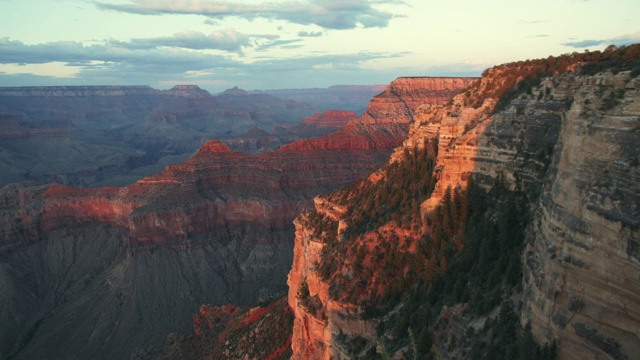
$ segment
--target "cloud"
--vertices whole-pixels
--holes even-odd
[[[95,45],[84,45],[79,42],[52,42],[33,45],[29,45],[7,38],[0,38],[0,64],[41,64],[53,62],[60,62],[75,66],[95,67],[95,63],[116,63],[125,66],[147,66],[150,70],[154,67],[164,67],[172,65],[193,70],[203,69],[211,67],[222,67],[236,64],[229,57],[179,49],[162,49],[147,47],[124,46],[119,42],[111,42]]]
[[[627,34],[612,38],[612,39],[609,40],[613,43],[612,44],[620,46],[621,45],[628,45],[640,42],[640,31],[637,32],[632,34]]]
[[[627,34],[607,39],[600,39],[598,40],[594,39],[575,41],[562,43],[562,45],[577,48],[584,48],[591,47],[599,45],[618,45],[616,46],[628,45],[640,42],[640,31],[632,34]]]
[[[235,52],[240,51],[242,47],[251,46],[250,39],[257,35],[249,35],[240,33],[232,29],[224,29],[205,34],[201,32],[192,31],[188,31],[177,33],[171,36],[152,38],[136,38],[127,42],[115,41],[111,41],[111,44],[130,49],[154,49],[162,46],[199,50],[215,49]],[[278,36],[272,36],[258,35],[262,38],[267,37],[272,39]]]
[[[373,80],[371,70],[367,68],[366,63],[377,59],[403,57],[407,54],[366,52],[346,54],[313,53],[306,56],[288,57],[277,59],[266,56],[249,61],[241,56],[213,54],[208,50],[193,50],[202,36],[182,36],[178,34],[174,36],[125,42],[109,41],[88,45],[77,42],[54,42],[32,45],[6,38],[0,38],[0,82],[5,86],[46,85],[80,85],[89,84],[122,85],[145,84],[158,87],[167,82],[209,84],[211,91],[220,91],[216,84],[243,84],[250,88],[306,87],[302,84],[312,83],[316,86],[328,86],[340,83],[367,83]],[[254,45],[257,49],[271,47],[293,47],[300,46],[301,39],[285,40],[274,38],[252,38],[251,42],[262,42]],[[389,79],[379,78],[377,82],[387,82],[394,78],[388,74]],[[65,67],[65,72],[58,72],[60,67]]]
[[[319,37],[323,35],[323,32],[321,31],[315,32],[299,31],[298,34],[299,37]]]
[[[590,47],[606,43],[606,40],[583,40],[579,41],[562,43],[562,45],[577,48],[583,48]]]
[[[286,40],[276,40],[257,45],[255,48],[258,51],[262,51],[276,47],[287,48],[298,48],[302,46],[300,43],[302,41],[299,39],[290,39]]]
[[[351,29],[361,26],[366,28],[373,27],[386,27],[394,15],[388,12],[377,9],[378,5],[386,3],[378,0],[297,0],[282,2],[265,2],[258,4],[248,4],[239,2],[221,1],[190,1],[186,0],[168,1],[144,0],[130,0],[129,3],[117,4],[99,2],[95,5],[102,9],[144,15],[161,15],[170,14],[201,15],[216,19],[220,19],[228,17],[236,17],[248,19],[261,18],[276,20],[281,20],[293,23],[307,25],[313,24],[328,29]],[[393,1],[397,4],[403,4],[403,2]]]

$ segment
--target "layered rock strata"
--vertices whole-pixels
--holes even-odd
[[[401,161],[403,150],[420,146],[425,138],[438,140],[439,149],[435,173],[438,179],[434,193],[420,206],[424,217],[438,205],[447,187],[464,187],[470,175],[480,185],[488,189],[498,183],[526,193],[536,212],[528,232],[528,246],[523,256],[524,282],[522,324],[530,323],[535,337],[541,344],[557,342],[560,359],[632,359],[639,353],[640,297],[638,242],[639,147],[638,129],[640,96],[638,81],[627,72],[582,76],[571,72],[543,79],[540,85],[512,99],[502,111],[493,111],[498,98],[487,98],[476,108],[469,106],[474,95],[484,93],[483,87],[503,81],[502,68],[488,70],[481,80],[447,106],[415,105],[417,109],[408,139],[391,157],[391,162]],[[360,355],[348,352],[349,345],[342,342],[345,334],[367,340],[375,345],[377,319],[364,320],[361,307],[329,297],[329,284],[323,281],[318,269],[327,234],[303,215],[297,219],[293,266],[289,276],[289,302],[295,314],[293,339],[294,359],[354,358]],[[331,218],[338,222],[337,242],[349,224],[344,205],[333,204],[326,198],[316,198],[315,210],[324,218]],[[379,112],[380,116],[364,115],[370,119],[382,119],[393,114]],[[372,237],[364,235],[362,242],[371,241]],[[370,178],[374,183],[380,174],[374,174]],[[390,228],[379,228],[382,234]],[[357,278],[350,281],[360,284]]]
[[[574,80],[573,105],[565,114],[552,165],[553,171],[544,188],[530,234],[530,241],[523,257],[525,268],[525,311],[522,319],[531,323],[535,336],[544,341],[558,340],[561,359],[635,359],[640,353],[640,280],[636,275],[640,273],[639,229],[640,223],[640,169],[638,163],[640,136],[640,78],[631,79],[628,73],[587,77],[579,77]]]
[[[319,112],[311,116],[307,117],[303,120],[302,125],[314,128],[323,128],[327,127],[334,128],[338,129],[344,127],[348,122],[357,118],[356,113],[347,111],[339,110],[329,110],[322,113]]]

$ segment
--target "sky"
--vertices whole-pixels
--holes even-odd
[[[636,0],[404,0],[224,0],[0,0],[0,86],[97,85],[146,85],[165,90],[177,84],[194,84],[215,94],[235,86],[246,90],[327,87],[333,85],[362,85],[387,84],[401,76],[478,76],[484,69],[502,63],[605,48],[609,45],[624,45],[640,42],[640,1]]]

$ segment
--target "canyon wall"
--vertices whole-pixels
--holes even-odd
[[[522,324],[531,324],[532,333],[539,343],[548,345],[556,341],[559,359],[633,359],[639,353],[640,293],[638,244],[639,144],[639,78],[628,71],[584,76],[571,71],[561,75],[549,76],[506,100],[489,96],[489,87],[515,80],[507,77],[508,67],[496,67],[485,72],[484,77],[445,106],[422,105],[413,100],[415,114],[409,137],[392,155],[388,167],[404,161],[406,152],[424,145],[426,139],[439,142],[433,175],[438,179],[433,192],[420,206],[423,232],[431,231],[426,219],[442,201],[447,188],[464,190],[470,177],[482,188],[489,190],[497,184],[525,194],[534,216],[527,228],[527,245],[522,258],[524,270],[523,290],[514,301],[523,305],[519,314]],[[391,313],[374,316],[364,314],[363,300],[346,301],[347,295],[330,295],[336,279],[336,274],[321,274],[324,265],[323,250],[330,243],[344,252],[358,249],[349,256],[361,255],[364,260],[344,259],[345,265],[338,265],[338,275],[347,278],[352,287],[346,292],[375,293],[375,273],[383,270],[370,267],[372,248],[384,243],[399,257],[405,258],[402,250],[405,243],[415,241],[416,227],[406,228],[392,220],[347,243],[346,230],[354,224],[346,215],[358,191],[357,187],[345,196],[331,195],[316,198],[314,214],[303,214],[297,219],[293,267],[289,274],[289,303],[295,315],[292,345],[295,359],[357,358],[380,347],[380,326]],[[393,118],[394,112],[368,112],[362,117],[382,122],[387,115]],[[381,170],[368,178],[375,185],[387,172]],[[402,348],[396,356],[410,356],[408,348]],[[354,274],[370,274],[365,278]]]
[[[525,267],[525,309],[522,321],[529,321],[536,336],[543,341],[557,340],[560,345],[559,357],[563,359],[634,359],[640,353],[640,258],[638,249],[640,217],[640,168],[638,164],[640,137],[640,78],[631,78],[628,73],[577,78],[574,80],[573,105],[565,114],[553,160],[553,173],[549,176],[537,208],[536,217],[530,232],[530,241],[523,256]]]

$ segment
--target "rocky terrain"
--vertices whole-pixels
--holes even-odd
[[[52,182],[76,186],[125,185],[143,177],[163,171],[164,166],[186,160],[206,141],[215,138],[234,139],[255,128],[272,133],[276,129],[298,125],[303,118],[316,113],[318,109],[310,105],[289,100],[283,100],[267,94],[249,94],[236,88],[214,96],[196,86],[180,85],[165,91],[142,86],[40,87],[0,88],[0,160],[3,170],[0,176],[0,184],[23,181]],[[248,147],[241,141],[237,148],[230,142],[234,150],[256,152],[275,149],[280,145],[306,137],[324,135],[327,131],[304,133],[288,133],[254,147]]]
[[[640,293],[638,243],[639,198],[640,45],[509,64],[486,70],[482,78],[445,106],[415,105],[416,111],[408,139],[395,151],[387,165],[361,182],[314,200],[315,209],[297,217],[293,265],[288,277],[289,303],[294,313],[293,359],[367,358],[392,356],[396,358],[551,359],[635,359],[640,352]]]
[[[230,304],[219,306],[202,305],[194,317],[194,323],[192,332],[185,335],[171,334],[165,341],[161,350],[155,350],[133,354],[132,358],[137,359],[238,359],[263,359],[268,360],[289,359],[292,353],[291,346],[291,333],[286,331],[272,331],[279,328],[291,328],[293,324],[293,317],[285,297],[281,297],[270,304],[253,307],[241,307]]]
[[[123,358],[152,351],[170,333],[184,333],[189,329],[192,316],[202,304],[221,305],[231,303],[243,306],[269,300],[283,290],[292,259],[294,230],[292,221],[301,211],[310,208],[315,195],[330,191],[364,177],[385,161],[394,148],[405,139],[414,114],[401,94],[393,96],[387,90],[380,99],[375,99],[366,115],[351,121],[343,129],[320,138],[298,141],[259,155],[235,152],[218,140],[208,141],[189,159],[125,187],[78,188],[62,185],[11,184],[0,189],[0,282],[4,291],[0,294],[0,346],[2,358],[21,359],[44,358]],[[351,115],[347,113],[326,113],[319,119],[332,118],[332,125]],[[466,80],[443,87],[448,92],[453,87],[461,88]],[[237,88],[224,96],[247,96]],[[376,119],[379,113],[394,114],[394,118]],[[418,89],[431,83],[428,79],[419,79]],[[309,119],[307,125],[319,124],[317,119]],[[158,118],[166,122],[172,119],[164,115]],[[209,98],[199,92],[194,97]],[[178,88],[179,92],[195,90]]]
[[[539,201],[527,248],[523,256],[525,267],[525,308],[523,319],[531,322],[533,331],[542,341],[560,340],[559,357],[571,359],[590,358],[632,359],[640,354],[640,278],[634,276],[640,269],[639,243],[640,207],[640,168],[638,164],[640,140],[640,77],[633,78],[627,73],[609,74],[564,79],[555,88],[556,98],[572,96],[573,104],[564,116],[552,164],[554,172],[550,175]]]

